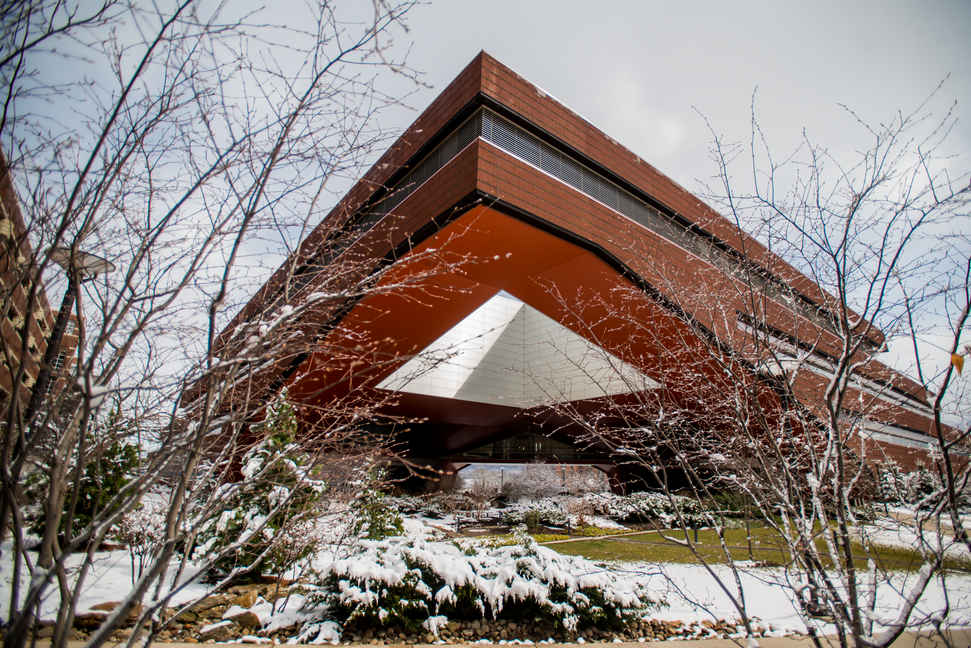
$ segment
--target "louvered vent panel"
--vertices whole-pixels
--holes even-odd
[[[492,140],[497,146],[511,153],[516,154],[515,135],[513,130],[513,126],[504,120],[493,120],[491,131]]]
[[[561,164],[562,155],[558,152],[554,151],[542,150],[541,166],[542,170],[554,176],[562,179],[562,162]]]
[[[488,141],[574,187],[607,206],[631,218],[645,227],[657,230],[657,224],[667,222],[654,210],[642,201],[599,174],[575,161],[533,135],[487,109],[482,109],[480,113],[482,122],[481,136]]]
[[[460,143],[461,138],[459,137],[460,133],[456,132],[453,136],[449,137],[441,146],[438,151],[439,157],[439,161],[444,160],[451,160],[464,145]]]
[[[541,152],[540,143],[517,128],[516,131],[516,149],[515,154],[526,161],[535,166],[541,167]]]
[[[568,184],[582,191],[582,175],[581,171],[582,167],[575,161],[565,156],[561,156],[561,169],[562,169],[560,178]]]
[[[620,191],[618,194],[618,205],[617,209],[623,214],[629,217],[632,217],[632,205],[633,197],[628,193],[624,191]]]
[[[652,211],[645,205],[639,201],[634,200],[631,205],[631,212],[630,216],[645,227],[651,229],[656,229]]]

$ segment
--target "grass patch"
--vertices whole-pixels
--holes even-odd
[[[628,534],[632,531],[628,529],[606,528],[591,526],[584,526],[575,530],[573,534],[574,537],[598,537],[623,534]]]
[[[667,562],[687,564],[697,563],[697,559],[690,549],[665,538],[684,539],[686,534],[679,530],[645,532],[620,538],[604,538],[571,542],[556,545],[556,550],[562,554],[581,555],[592,560],[613,561]],[[745,529],[728,529],[723,532],[733,561],[753,560],[772,565],[785,565],[791,563],[791,555],[779,535],[773,530],[760,526],[751,529],[752,550],[749,554]],[[917,571],[922,563],[922,558],[916,550],[898,547],[874,546],[871,550],[872,556],[884,570]],[[729,564],[715,530],[698,530],[696,550],[701,557],[714,564]],[[869,556],[861,544],[853,543],[853,555],[863,569]],[[948,558],[944,564],[945,569],[968,569],[971,565],[968,560]],[[816,542],[820,550],[825,550],[825,542],[821,539]],[[694,541],[694,533],[689,531],[688,537]],[[827,558],[826,567],[832,565]]]
[[[584,537],[590,537],[592,538],[630,533],[629,529],[604,528],[592,526],[585,526],[573,530],[570,535],[555,533],[532,533],[530,534],[537,542],[542,543],[562,541],[573,538]]]

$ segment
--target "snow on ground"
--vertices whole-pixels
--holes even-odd
[[[912,521],[914,516],[914,511],[913,507],[899,506],[891,506],[887,508],[888,513],[902,520],[907,520]],[[961,526],[965,529],[971,531],[971,513],[966,512],[958,516],[961,522]],[[949,532],[953,530],[953,526],[949,517],[945,515],[940,517],[940,521],[944,529]]]
[[[654,594],[667,599],[668,607],[654,612],[653,617],[666,620],[679,620],[687,623],[721,619],[736,619],[740,616],[714,576],[701,566],[674,564],[640,564],[625,563],[610,566],[621,578],[635,581]],[[796,611],[786,573],[783,569],[750,567],[741,576],[749,615],[760,620],[769,634],[806,633],[807,627]],[[128,551],[98,552],[81,596],[77,611],[84,612],[99,603],[121,600],[130,589],[132,582],[132,566]],[[939,579],[933,581],[921,602],[921,614],[930,615],[949,606],[948,626],[971,626],[971,574],[952,573],[948,575],[946,593]],[[916,578],[916,574],[895,573],[889,582],[881,585],[876,620],[893,618],[904,599],[908,585]],[[454,529],[454,516],[441,519],[404,518],[405,533],[409,538],[433,543],[443,535],[438,529]],[[875,543],[913,547],[913,539],[901,525],[885,521],[879,525],[867,527],[867,537]],[[0,618],[5,618],[11,590],[11,546],[8,541],[0,547]],[[207,586],[193,582],[177,592],[168,605],[176,605],[199,599],[207,593]],[[50,587],[43,605],[43,618],[55,618],[59,603],[56,587]],[[285,614],[276,613],[275,620],[279,623],[297,614],[303,599],[295,594]],[[337,558],[331,550],[317,554],[312,561],[314,568],[323,569]],[[269,622],[270,605],[260,600],[252,610]],[[733,580],[728,567],[715,567],[713,571],[731,586]],[[76,555],[67,560],[69,569],[79,565],[84,556]],[[835,627],[819,624],[818,630],[832,633]],[[21,577],[21,592],[27,591],[28,577]]]
[[[869,524],[859,528],[859,533],[866,542],[878,545],[906,549],[912,549],[922,544],[921,540],[929,546],[938,549],[942,534],[945,542],[944,550],[947,557],[959,560],[964,560],[971,564],[967,549],[964,545],[953,542],[953,536],[930,530],[924,532],[921,537],[913,524],[889,518],[882,517]]]
[[[617,567],[640,576],[637,580],[649,589],[666,597],[669,606],[652,614],[654,618],[665,620],[680,620],[687,623],[723,619],[738,619],[740,615],[716,579],[701,566],[677,564],[649,564],[623,563]],[[807,632],[808,628],[797,612],[785,571],[777,568],[753,568],[742,571],[741,578],[748,615],[761,621],[769,636]],[[950,604],[948,626],[971,626],[971,575],[951,573],[948,577],[946,594],[939,580],[934,580],[924,595],[918,612],[922,615],[934,614]],[[890,582],[879,587],[876,621],[893,618],[903,602],[907,586],[915,581],[917,574],[896,573]],[[713,571],[731,588],[734,582],[729,567],[715,566]],[[826,634],[836,633],[835,625],[820,622],[816,625],[817,631]]]
[[[91,606],[101,603],[120,601],[132,588],[132,568],[130,556],[126,549],[121,551],[96,552],[93,564],[88,573],[79,599],[78,612],[90,611]],[[4,542],[0,547],[0,618],[7,618],[10,600],[12,577],[12,543]],[[190,570],[182,580],[185,586],[174,594],[169,605],[177,605],[202,598],[210,589],[201,583],[188,583]],[[55,619],[60,603],[60,599],[56,584],[49,585],[42,606],[42,618]],[[84,554],[73,554],[65,561],[68,571],[75,571],[83,562]],[[29,577],[24,569],[20,579],[21,597],[25,594],[29,585]],[[177,566],[172,566],[171,573],[176,571]],[[36,559],[36,554],[32,554],[32,559]]]

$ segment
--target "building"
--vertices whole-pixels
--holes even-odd
[[[29,238],[28,229],[20,209],[18,197],[5,156],[0,151],[0,288],[2,295],[0,326],[2,326],[3,361],[0,365],[0,405],[6,422],[9,403],[16,392],[19,396],[21,404],[25,407],[30,398],[31,390],[40,373],[40,366],[47,349],[47,340],[54,326],[55,318],[42,285],[37,286],[32,306],[28,304],[32,279],[36,276],[34,252]],[[72,313],[62,340],[60,350],[52,368],[52,377],[46,389],[49,395],[62,389],[74,363],[78,342],[77,319]],[[24,365],[23,378],[14,384],[20,365]]]
[[[778,411],[785,406],[766,384],[786,369],[785,363],[769,363],[748,345],[754,333],[776,341],[778,353],[807,351],[818,360],[818,371],[803,371],[795,388],[801,407],[810,408],[826,381],[826,360],[838,351],[838,338],[827,328],[829,296],[810,280],[658,171],[540,89],[482,52],[440,95],[309,236],[225,330],[218,343],[228,357],[244,346],[250,328],[315,295],[332,294],[341,274],[362,276],[395,263],[393,272],[380,275],[374,291],[306,311],[286,337],[294,352],[281,361],[259,365],[248,374],[265,393],[287,389],[308,428],[336,414],[333,405],[368,392],[404,444],[404,454],[423,464],[458,467],[470,461],[524,461],[538,457],[612,468],[611,447],[581,443],[570,416],[552,405],[571,402],[578,411],[595,411],[605,399],[656,407],[668,402],[692,414],[696,428],[718,434],[719,404],[712,400],[719,370],[711,349],[747,367],[745,376]],[[923,387],[873,361],[857,391],[872,422],[857,447],[870,439],[869,461],[893,459],[909,467],[927,455],[932,414]],[[874,329],[865,346],[871,354],[884,346],[884,334]],[[373,421],[361,428],[380,435],[382,424]],[[696,388],[699,374],[709,379],[708,392]]]

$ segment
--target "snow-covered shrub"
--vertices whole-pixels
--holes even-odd
[[[394,507],[402,513],[409,515],[422,514],[426,507],[427,499],[419,496],[401,495],[395,496],[388,496],[384,499],[388,505]]]
[[[298,463],[300,452],[293,442],[296,431],[296,417],[292,406],[283,399],[272,408],[265,422],[253,430],[264,436],[262,442],[245,454],[243,461],[243,482],[219,486],[215,496],[221,507],[215,514],[204,510],[194,556],[201,557],[225,551],[213,566],[224,571],[259,569],[268,573],[278,573],[290,566],[294,561],[309,554],[313,545],[302,546],[298,551],[294,544],[280,541],[293,536],[293,529],[300,526],[304,520],[313,515],[313,508],[327,484],[310,477]]]
[[[361,492],[351,505],[351,510],[356,519],[351,530],[355,536],[371,540],[380,540],[402,534],[404,529],[402,519],[397,509],[379,489],[381,478],[379,473],[369,472],[362,485]]]
[[[550,622],[569,631],[590,627],[616,629],[662,603],[633,582],[622,580],[583,558],[559,555],[520,532],[517,544],[466,552],[454,544],[432,543],[397,538],[380,542],[361,541],[357,554],[333,562],[317,583],[318,591],[309,598],[305,609],[322,609],[341,625],[353,622],[373,628],[399,626],[413,633],[421,627],[434,633],[439,625],[428,621],[438,617],[461,620],[490,618]]]
[[[903,479],[904,485],[904,489],[905,503],[912,504],[918,504],[927,497],[942,490],[941,481],[937,473],[933,472],[923,465],[919,465],[916,469],[905,474]]]
[[[893,505],[919,505],[926,497],[942,492],[943,488],[940,477],[937,473],[922,465],[918,465],[916,469],[905,473],[895,462],[891,462],[877,469],[877,482],[876,497],[877,501]],[[958,492],[959,504],[965,508],[971,505],[971,494]]]
[[[531,463],[523,467],[508,478],[506,482],[507,487],[502,490],[514,500],[537,500],[558,494],[564,487],[553,466],[540,461]]]
[[[440,510],[445,514],[452,514],[462,512],[469,512],[475,509],[475,502],[469,497],[463,493],[457,492],[443,492],[434,494],[428,498],[426,506],[426,511]]]
[[[877,468],[877,482],[876,497],[877,501],[890,504],[897,504],[904,503],[908,500],[907,493],[907,487],[905,479],[905,474],[895,462],[891,462],[886,465]]]
[[[388,499],[389,504],[396,506],[403,512],[409,514],[418,514],[431,518],[440,518],[451,514],[474,511],[477,504],[467,495],[453,491],[442,491],[419,497],[397,497]]]
[[[166,502],[160,499],[150,498],[144,501],[135,509],[125,514],[116,527],[116,538],[127,546],[131,558],[133,583],[142,576],[144,566],[152,561],[164,538],[165,529],[168,506]]]
[[[113,409],[108,415],[108,419],[95,433],[95,444],[100,439],[109,439],[104,445],[85,458],[85,464],[82,470],[72,526],[76,530],[85,528],[98,513],[102,513],[109,502],[125,485],[137,476],[139,461],[138,448],[123,439],[111,442],[111,438],[124,435],[118,430],[126,424]],[[31,473],[27,481],[27,498],[36,503],[26,507],[24,511],[31,532],[39,536],[43,536],[46,517],[42,504],[49,488],[49,476],[42,471]],[[60,530],[65,528],[65,516],[71,504],[71,492],[64,492],[62,511],[60,513]],[[69,488],[66,482],[62,488]]]
[[[569,521],[569,516],[561,510],[553,508],[545,508],[541,509],[529,507],[515,506],[503,511],[503,524],[510,526],[515,526],[523,524],[528,528],[536,528],[542,526],[552,526],[557,527],[566,526]]]
[[[713,518],[705,504],[693,498],[675,495],[670,496],[657,493],[635,493],[628,496],[605,494],[587,495],[584,499],[594,513],[621,522],[634,523],[659,522],[666,526],[679,526],[682,519],[686,526],[704,526],[712,524]]]

